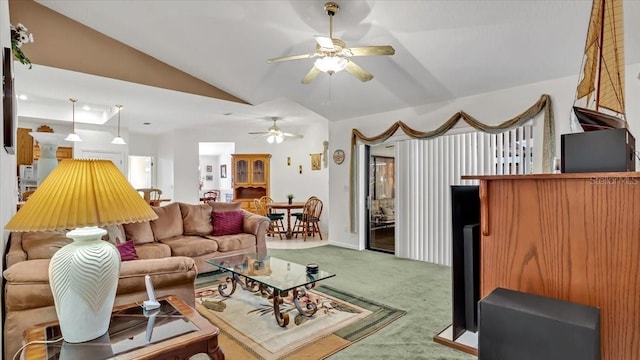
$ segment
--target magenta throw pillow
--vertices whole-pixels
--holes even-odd
[[[243,222],[244,214],[242,210],[232,211],[213,212],[213,235],[216,236],[229,235],[234,234],[238,234],[243,232]]]
[[[117,244],[116,247],[120,253],[121,261],[126,261],[139,259],[135,248],[135,244],[133,240],[131,240],[123,243]]]

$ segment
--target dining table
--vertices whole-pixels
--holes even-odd
[[[291,220],[291,209],[303,209],[305,205],[305,202],[272,202],[266,204],[267,210],[271,212],[271,210],[287,210],[287,230],[285,235],[287,239],[291,239],[293,235]]]

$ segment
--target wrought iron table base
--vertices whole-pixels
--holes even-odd
[[[226,282],[218,285],[218,291],[221,296],[226,297],[230,297],[236,291],[238,284],[243,289],[254,293],[259,292],[264,297],[273,300],[273,306],[274,314],[277,324],[282,327],[287,327],[289,320],[289,316],[287,312],[280,312],[280,306],[284,302],[283,298],[288,296],[289,291],[280,291],[265,285],[249,278],[234,273],[226,278]],[[306,289],[310,289],[315,286],[315,282],[305,286],[292,289],[294,304],[298,312],[303,316],[310,317],[314,315],[317,311],[317,305],[312,302],[308,302],[304,310],[300,303],[300,299],[306,296]],[[231,285],[231,290],[227,292],[229,282]]]

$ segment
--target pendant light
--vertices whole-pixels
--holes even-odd
[[[126,145],[126,143],[122,137],[120,135],[120,115],[123,105],[115,105],[118,109],[118,128],[117,137],[114,138],[111,143],[113,144],[120,145]]]
[[[79,142],[83,140],[75,133],[75,102],[77,102],[77,99],[70,98],[69,100],[72,102],[72,132],[64,139],[67,141],[75,142]]]

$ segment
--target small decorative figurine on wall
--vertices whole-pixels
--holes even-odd
[[[322,152],[323,166],[325,168],[327,168],[328,164],[327,155],[328,149],[328,145],[329,145],[328,141],[323,141],[323,154]]]

